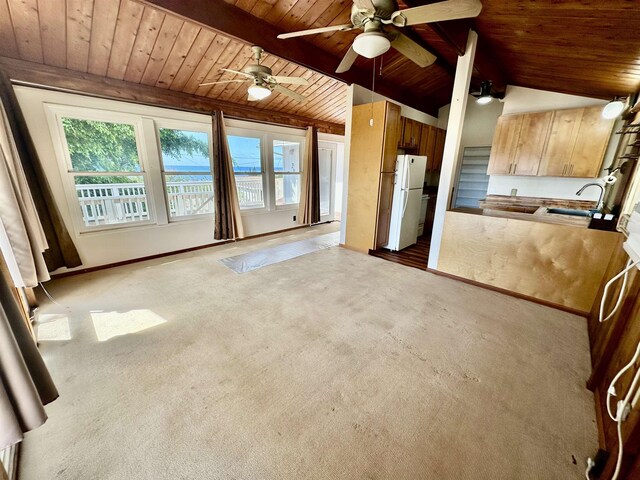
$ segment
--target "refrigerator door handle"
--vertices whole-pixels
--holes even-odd
[[[404,196],[404,201],[401,218],[404,218],[405,212],[407,207],[409,196],[409,190],[404,190],[403,188],[402,193]]]

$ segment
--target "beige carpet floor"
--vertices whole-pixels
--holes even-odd
[[[57,280],[48,285],[58,304],[43,301],[38,322],[42,351],[62,396],[47,408],[50,418],[46,425],[27,435],[21,455],[20,480],[71,479],[475,479],[583,479],[584,459],[595,451],[597,439],[592,395],[583,386],[590,370],[586,326],[582,318],[337,247],[317,252],[239,275],[219,263],[217,259],[332,231],[334,224]]]

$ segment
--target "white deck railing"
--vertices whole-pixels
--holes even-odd
[[[80,184],[75,186],[85,226],[91,226],[132,222],[149,220],[148,200],[144,184],[138,183],[123,183],[119,184]],[[194,181],[190,182],[170,182],[166,184],[170,217],[186,216],[213,213],[213,186],[211,182],[205,181]],[[242,208],[252,208],[264,206],[262,181],[261,177],[237,176],[236,181],[239,201]]]

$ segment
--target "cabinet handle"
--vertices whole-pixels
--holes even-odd
[[[508,173],[511,174],[512,165],[510,162],[509,167]]]
[[[517,163],[518,162],[514,163],[513,170],[513,174],[516,174],[517,167]]]
[[[574,166],[572,163],[570,166],[569,173],[569,175],[572,175],[573,170]]]
[[[563,165],[562,176],[566,175],[565,174],[565,172],[567,168],[567,164],[565,164]]]

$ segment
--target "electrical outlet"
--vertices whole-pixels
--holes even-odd
[[[511,196],[517,196],[517,188],[513,188],[512,190],[511,188]]]
[[[296,215],[293,215],[293,221],[296,221]]]

